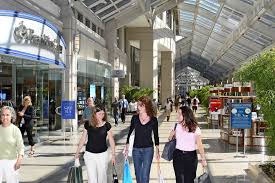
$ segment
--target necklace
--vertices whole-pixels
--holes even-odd
[[[149,116],[147,115],[139,115],[139,118],[142,124],[146,124],[149,120]],[[144,118],[144,116],[145,116],[145,117]]]

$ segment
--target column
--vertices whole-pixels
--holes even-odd
[[[162,51],[161,54],[161,92],[161,101],[162,105],[164,105],[166,101],[167,98],[170,97],[173,99],[174,93],[174,68],[173,53],[170,51]]]
[[[74,39],[77,34],[76,27],[76,21],[73,17],[73,13],[71,8],[70,8],[69,4],[64,1],[63,0],[62,11],[62,19],[64,27],[63,28],[63,33],[65,41],[67,45],[66,54],[66,68],[64,72],[63,83],[63,100],[69,100],[77,102],[77,54],[79,50],[75,49],[74,44]],[[73,131],[77,131],[78,123],[78,112],[76,108],[76,115],[75,113],[76,118],[72,120],[68,120],[61,122],[63,126],[65,122],[72,124],[73,130]],[[68,125],[67,123],[66,126]]]
[[[158,47],[156,42],[154,41],[153,36],[153,32],[152,28],[148,27],[135,27],[133,28],[127,28],[126,33],[126,40],[127,42],[126,49],[128,57],[130,54],[130,46],[129,41],[134,40],[139,40],[140,46],[140,69],[139,75],[140,87],[146,87],[154,89],[153,98],[158,99],[158,92],[157,94],[158,88]],[[127,74],[128,80],[130,80],[131,74],[131,72],[128,68],[128,73]],[[128,60],[128,67],[129,69],[131,67],[130,58]]]
[[[108,59],[113,69],[119,69],[119,57],[116,57],[115,52],[115,46],[117,43],[116,36],[117,38],[117,33],[116,24],[115,20],[113,20],[106,23],[105,35],[106,45],[106,46],[108,50]],[[115,97],[119,97],[119,79],[117,78],[113,78],[112,81],[112,96]]]

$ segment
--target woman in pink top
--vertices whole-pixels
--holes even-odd
[[[173,165],[175,173],[176,179],[176,183],[194,183],[194,179],[196,178],[196,172],[198,160],[196,149],[198,148],[199,152],[201,156],[201,163],[204,168],[207,164],[205,158],[204,149],[201,138],[201,131],[196,120],[194,115],[191,109],[186,106],[182,106],[178,111],[178,115],[177,117],[179,122],[176,127],[176,130],[172,130],[170,134],[169,139],[173,139],[174,135],[177,140],[176,143],[176,149],[173,154]]]

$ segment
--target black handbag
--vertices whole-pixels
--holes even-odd
[[[198,183],[212,183],[209,175],[207,172],[204,172],[203,174],[198,177]]]
[[[173,139],[165,143],[165,144],[161,157],[166,160],[169,161],[171,161],[173,158],[173,153],[176,147],[176,140],[174,137]],[[177,123],[176,123],[174,127],[174,131],[176,129]]]
[[[113,165],[113,183],[119,183],[118,180],[118,178],[116,170],[115,165]]]

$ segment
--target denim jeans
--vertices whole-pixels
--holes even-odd
[[[153,159],[154,151],[153,147],[149,147],[147,148],[133,148],[133,150],[132,155],[134,164],[136,179],[137,183],[149,183],[150,172],[152,160]]]

